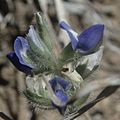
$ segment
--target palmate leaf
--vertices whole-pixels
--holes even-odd
[[[35,14],[36,20],[38,33],[40,37],[43,41],[47,47],[50,51],[53,49],[53,40],[55,39],[53,39],[51,31],[49,25],[47,21],[48,20],[44,18],[46,17],[41,13],[38,12]]]

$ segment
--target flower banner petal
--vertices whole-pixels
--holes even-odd
[[[25,57],[26,56],[26,52],[28,48],[28,43],[26,39],[22,37],[17,37],[14,43],[14,49],[15,53],[19,59],[19,62],[24,65],[32,67],[31,65],[26,63],[25,60],[24,56]]]
[[[79,38],[78,36],[79,41],[77,47],[80,51],[80,52],[87,53],[96,48],[102,41],[103,35],[104,25],[100,24],[95,24],[97,25],[94,25],[90,27],[80,34]]]

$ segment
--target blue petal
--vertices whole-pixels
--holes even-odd
[[[57,106],[56,104],[52,103],[54,107],[58,109],[61,114],[65,114],[64,113],[66,109],[67,104],[69,99],[68,98],[62,90],[57,90],[59,91],[55,91],[57,92],[55,93],[57,97],[61,100],[62,104],[63,103],[65,104],[62,106]]]
[[[66,106],[69,100],[68,96],[65,94],[65,91],[70,87],[70,83],[62,78],[60,77],[55,77],[55,78],[49,81],[53,90],[55,93],[55,94],[63,104],[63,106],[58,106],[53,103],[53,106],[57,108],[61,114],[65,114],[64,113],[66,109]]]
[[[7,58],[12,62],[17,69],[27,74],[32,74],[32,71],[31,70],[33,69],[28,66],[20,63],[20,62],[16,54],[14,53],[16,52],[9,52],[11,53],[7,54]]]
[[[55,90],[57,86],[58,83],[64,90],[66,90],[70,87],[70,83],[66,80],[65,80],[61,77],[55,77],[55,78],[49,81],[51,85],[53,90],[55,91]]]
[[[73,30],[72,29],[68,24],[63,21],[61,22],[60,23],[60,28],[61,28],[67,31],[68,34],[71,40],[71,42],[73,50],[75,50],[77,46],[78,40],[78,36],[77,38],[78,34]]]
[[[82,32],[78,38],[79,40],[77,47],[77,49],[79,49],[81,53],[87,53],[96,48],[102,41],[104,28],[104,25],[100,24],[95,24],[97,25],[94,25],[87,29],[83,32]]]
[[[17,37],[14,43],[14,49],[15,53],[19,59],[20,63],[28,66],[33,67],[31,65],[26,63],[24,59],[24,56],[26,56],[26,52],[29,46],[27,40],[25,38],[21,37]]]
[[[67,95],[61,90],[57,90],[55,94],[59,99],[60,101],[61,99],[61,102],[65,105],[63,105],[64,107],[67,103],[69,99]]]

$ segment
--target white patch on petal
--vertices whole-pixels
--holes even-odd
[[[22,64],[24,64],[32,68],[34,67],[29,63],[31,63],[30,60],[26,59],[28,58],[26,51],[27,51],[27,48],[23,48],[25,49],[20,50],[20,54],[22,58],[24,61],[24,63]]]
[[[28,55],[26,53],[27,49],[27,48],[25,48],[21,50],[20,53],[23,59],[25,59],[23,58]]]
[[[77,34],[74,30],[70,29],[69,32],[71,32],[78,42],[78,32]]]
[[[42,45],[42,41],[40,40],[39,36],[36,32],[33,26],[31,24],[29,31],[28,36],[31,38],[35,45],[43,51],[44,51],[44,49]]]

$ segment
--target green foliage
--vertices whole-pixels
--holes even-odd
[[[37,12],[35,15],[37,24],[37,28],[39,36],[43,41],[47,47],[50,51],[53,49],[53,42],[52,33],[50,29],[49,25],[47,21],[48,20],[44,18],[46,17],[41,13]]]
[[[46,94],[48,93],[43,92],[42,91],[40,95],[38,95],[28,90],[26,90],[23,92],[26,97],[32,102],[37,104],[41,106],[41,105],[46,106],[51,106],[52,105],[52,101],[48,98]]]

